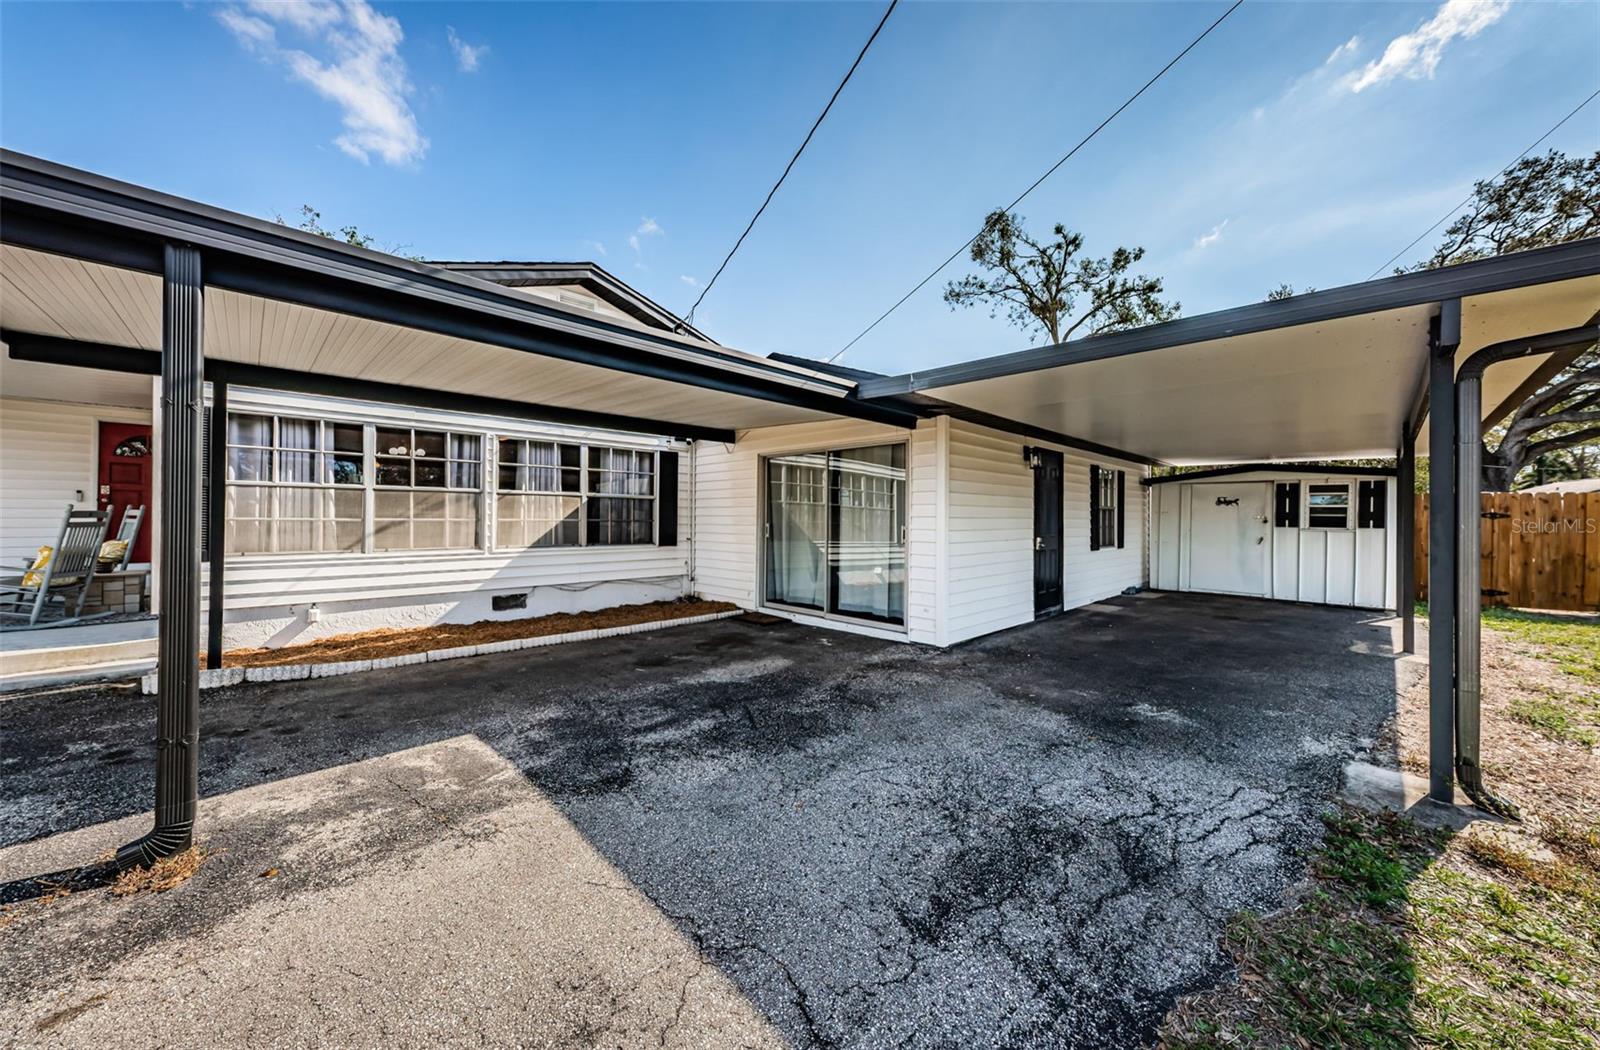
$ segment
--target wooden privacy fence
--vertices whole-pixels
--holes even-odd
[[[1600,493],[1483,493],[1480,545],[1483,604],[1538,609],[1593,611],[1600,608]],[[1416,495],[1415,567],[1417,596],[1424,601],[1427,597],[1428,495]]]

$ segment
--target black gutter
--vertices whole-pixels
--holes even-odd
[[[205,254],[208,285],[619,371],[822,412],[909,427],[917,417],[854,397],[851,384],[822,374],[806,374],[694,340],[577,315],[484,282],[32,158],[6,151],[0,154],[0,195],[7,216],[0,238],[10,244],[148,272],[159,272],[161,244],[176,239],[199,246]]]
[[[1343,464],[1322,466],[1286,463],[1251,463],[1233,465],[1184,473],[1145,478],[1140,483],[1146,486],[1234,475],[1242,473],[1264,471],[1287,475],[1393,477],[1398,474],[1395,467],[1363,467]]]
[[[1482,461],[1481,387],[1484,371],[1492,364],[1545,353],[1581,352],[1600,340],[1600,314],[1585,326],[1495,343],[1472,354],[1455,372],[1455,408],[1460,425],[1457,440],[1456,514],[1457,576],[1455,647],[1457,661],[1455,719],[1455,777],[1467,794],[1482,809],[1507,817],[1518,818],[1516,806],[1488,789],[1484,781],[1480,752],[1481,700],[1481,591],[1480,536]]]
[[[208,379],[222,366],[230,383],[236,385],[503,417],[530,421],[730,443],[736,439],[733,430],[517,401],[338,376],[212,359],[206,365]],[[136,348],[88,342],[0,329],[0,337],[8,346],[11,359],[145,375],[160,375],[160,354]]]
[[[163,294],[163,349],[160,354],[162,393],[160,484],[161,490],[158,659],[154,825],[149,832],[117,849],[114,862],[119,869],[145,865],[181,852],[191,846],[198,802],[200,578],[201,517],[200,498],[203,395],[203,290],[200,252],[193,247],[174,245],[167,247]]]
[[[1112,333],[861,383],[859,393],[864,398],[890,396],[1098,360],[1383,311],[1437,303],[1445,300],[1600,274],[1600,238],[1589,239],[1299,295],[1289,299],[1258,303],[1121,332]]]

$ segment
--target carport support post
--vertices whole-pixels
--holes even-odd
[[[1429,687],[1430,705],[1429,764],[1430,797],[1439,802],[1453,803],[1455,672],[1456,506],[1454,487],[1456,468],[1455,355],[1460,342],[1461,305],[1459,299],[1442,302],[1440,313],[1431,321],[1429,341]]]
[[[200,500],[203,398],[202,281],[200,252],[192,246],[167,244],[164,251],[162,359],[160,590],[163,605],[159,619],[156,766],[154,829],[141,838],[118,849],[116,863],[120,867],[151,863],[191,846],[198,793],[197,775],[201,504]]]
[[[209,573],[207,648],[207,667],[222,668],[224,577],[226,451],[228,427],[228,380],[226,364],[214,361],[210,369],[212,392],[211,422],[205,482],[207,517],[205,524],[207,541]]]
[[[1415,653],[1415,611],[1416,591],[1415,568],[1415,435],[1409,419],[1405,424],[1397,457],[1396,500],[1396,598],[1402,626],[1401,652],[1408,654]]]

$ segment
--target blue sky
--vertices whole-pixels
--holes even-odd
[[[258,216],[292,215],[303,202],[409,252],[435,258],[594,259],[668,307],[685,311],[762,198],[883,11],[879,4],[260,4],[28,3],[0,4],[0,139],[5,146]],[[1094,255],[1137,244],[1188,315],[1256,300],[1280,282],[1326,287],[1361,280],[1600,85],[1600,3],[1291,3],[1251,0],[1018,209],[1040,228],[1058,220],[1084,233]],[[1221,12],[1225,3],[975,4],[902,2],[782,191],[699,311],[698,324],[729,346],[828,358],[974,231],[987,210],[1011,199]],[[1021,348],[1039,340],[979,311],[951,312],[939,298],[943,282],[966,271],[960,260],[841,360],[894,373]],[[1600,149],[1600,99],[1546,143],[1571,153]]]

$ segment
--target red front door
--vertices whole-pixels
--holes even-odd
[[[125,508],[144,506],[147,513],[134,545],[132,562],[150,562],[149,513],[151,498],[151,430],[149,425],[100,422],[99,427],[99,509],[113,511],[107,535],[114,538],[119,528]]]

